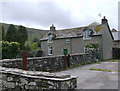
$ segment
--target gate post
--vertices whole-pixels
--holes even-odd
[[[65,52],[64,61],[64,67],[66,70],[67,66],[67,57]]]
[[[70,54],[68,54],[67,59],[67,66],[70,67]]]
[[[27,71],[27,66],[28,62],[27,58],[28,56],[28,52],[25,50],[23,50],[22,55],[22,69]]]

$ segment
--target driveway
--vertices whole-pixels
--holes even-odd
[[[101,62],[100,64],[94,63],[96,64],[91,64],[77,67],[63,71],[59,72],[55,72],[57,73],[64,74],[70,74],[72,76],[76,76],[78,77],[77,82],[77,89],[118,89],[118,71],[117,73],[118,69],[118,63],[120,63],[120,62]],[[101,71],[90,70],[90,68],[99,69],[111,70],[111,72]]]

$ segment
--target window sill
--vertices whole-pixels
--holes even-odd
[[[48,54],[48,56],[52,56],[54,54]]]
[[[91,40],[91,38],[83,38],[83,40]]]
[[[49,42],[47,40],[47,43],[53,43],[53,41]]]

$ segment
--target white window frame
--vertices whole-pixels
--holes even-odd
[[[66,43],[70,43],[70,39],[66,39],[65,43],[66,41]]]
[[[48,55],[53,55],[53,47],[49,46],[51,47],[48,47]]]
[[[87,30],[83,32],[83,39],[90,39],[90,38],[89,34],[90,36],[90,32],[91,31]]]
[[[88,50],[85,46],[84,48],[84,53],[87,53],[87,49]]]
[[[52,43],[53,42],[52,37],[53,39],[53,35],[49,35],[48,38],[48,43]]]

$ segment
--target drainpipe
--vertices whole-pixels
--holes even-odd
[[[71,51],[71,55],[72,53],[72,37],[71,40],[71,46],[70,44]]]
[[[102,61],[103,59],[103,34],[102,36],[102,53],[101,51]]]

